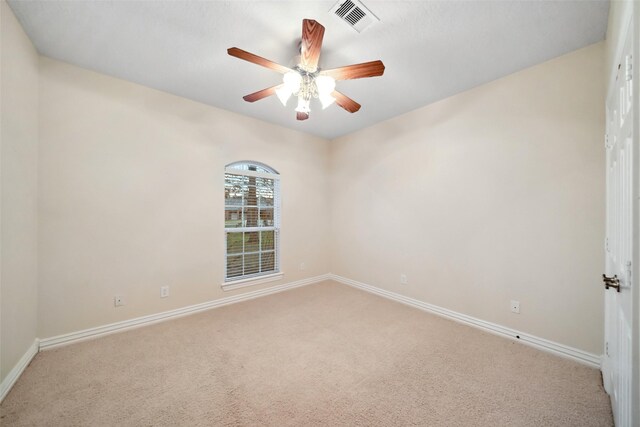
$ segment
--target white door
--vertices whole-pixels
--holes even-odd
[[[630,24],[624,39],[624,47],[617,61],[618,66],[617,77],[608,94],[606,107],[607,121],[607,169],[606,173],[607,185],[607,214],[606,271],[602,281],[610,287],[605,293],[605,354],[603,362],[603,377],[605,388],[610,395],[616,427],[629,427],[638,425],[639,420],[632,420],[632,330],[633,289],[635,280],[634,251],[634,232],[638,230],[638,214],[636,206],[637,190],[634,178],[637,165],[633,134],[633,83],[632,56],[633,30]]]

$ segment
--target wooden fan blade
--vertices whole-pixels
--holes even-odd
[[[293,70],[289,68],[266,59],[243,50],[235,47],[233,47],[228,49],[228,54],[235,57],[258,65],[271,69],[280,73],[284,74]]]
[[[264,89],[247,95],[242,98],[248,102],[254,102],[275,94],[275,91],[285,84],[280,84],[275,86]]]
[[[301,56],[301,64],[304,69],[310,72],[314,72],[317,70],[325,28],[315,20],[304,19],[302,29]]]
[[[356,102],[345,95],[337,91],[333,91],[331,95],[336,99],[336,104],[352,114],[358,111],[362,106]]]
[[[332,77],[336,80],[346,80],[371,77],[379,76],[383,75],[385,68],[384,64],[379,60],[364,63],[351,65],[332,69],[324,70],[319,74]]]
[[[296,115],[297,120],[303,121],[301,120],[306,120],[309,118],[309,114],[307,113],[301,112],[297,112]]]

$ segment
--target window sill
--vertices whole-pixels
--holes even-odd
[[[271,282],[279,280],[284,276],[284,272],[279,272],[272,274],[250,278],[228,282],[223,283],[221,287],[223,291],[228,291],[242,288]]]

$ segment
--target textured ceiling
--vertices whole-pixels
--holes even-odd
[[[381,21],[359,34],[329,12],[335,1],[28,1],[8,0],[11,7],[41,54],[113,76],[290,128],[331,139],[368,126],[604,39],[609,5],[607,1],[363,1]],[[338,82],[337,89],[363,105],[359,112],[350,114],[335,105],[323,111],[318,102],[312,103],[311,118],[304,122],[295,121],[294,101],[284,108],[274,96],[252,104],[243,101],[241,96],[281,82],[279,73],[228,56],[225,49],[235,46],[286,65],[295,57],[303,18],[315,19],[326,27],[320,66],[326,69],[380,58],[386,65],[384,77]]]

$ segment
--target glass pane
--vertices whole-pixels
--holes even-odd
[[[225,187],[225,206],[242,206],[242,187]]]
[[[274,250],[275,246],[275,240],[274,242],[275,232],[273,231],[265,231],[261,232],[261,249],[264,250]]]
[[[274,205],[274,194],[273,189],[259,188],[258,189],[258,200],[259,206],[266,207],[273,207]]]
[[[249,254],[245,255],[245,259],[244,272],[245,275],[257,273],[260,271],[259,258],[259,254]]]
[[[246,206],[257,206],[258,204],[258,198],[257,189],[255,185],[247,185],[245,189],[245,194],[244,192],[245,197],[244,204]],[[250,179],[252,179],[251,176]]]
[[[261,262],[261,272],[264,272],[271,271],[275,270],[275,253],[273,252],[264,252],[262,253]]]
[[[243,274],[243,255],[237,256],[227,256],[227,278],[233,277],[240,276]]]
[[[225,182],[227,186],[231,185],[232,186],[241,186],[248,183],[248,181],[249,177],[242,175],[238,175],[226,173],[225,176]]]
[[[263,207],[270,207],[274,206],[274,200],[273,195],[266,195],[260,194],[259,197],[258,201],[260,206]]]
[[[242,253],[243,251],[243,232],[234,232],[232,233],[227,233],[227,254]]]
[[[241,206],[242,204],[243,195],[245,195],[246,191],[246,186],[248,182],[248,177],[226,174],[225,177],[225,204],[229,206]]]
[[[249,207],[244,209],[245,218],[245,227],[257,227],[258,225],[258,208],[256,207]]]
[[[225,207],[225,227],[242,227],[242,208]]]
[[[259,252],[259,232],[245,232],[244,235],[244,253],[253,252]]]
[[[256,179],[256,185],[263,188],[273,188],[274,186],[274,181],[273,179],[258,177]]]
[[[233,164],[227,165],[226,169],[246,170],[255,171],[263,173],[270,173],[277,174],[277,172],[266,165],[262,165],[251,163],[245,163],[239,162]]]
[[[274,224],[274,209],[272,208],[261,208],[260,213],[260,226],[273,226]]]

